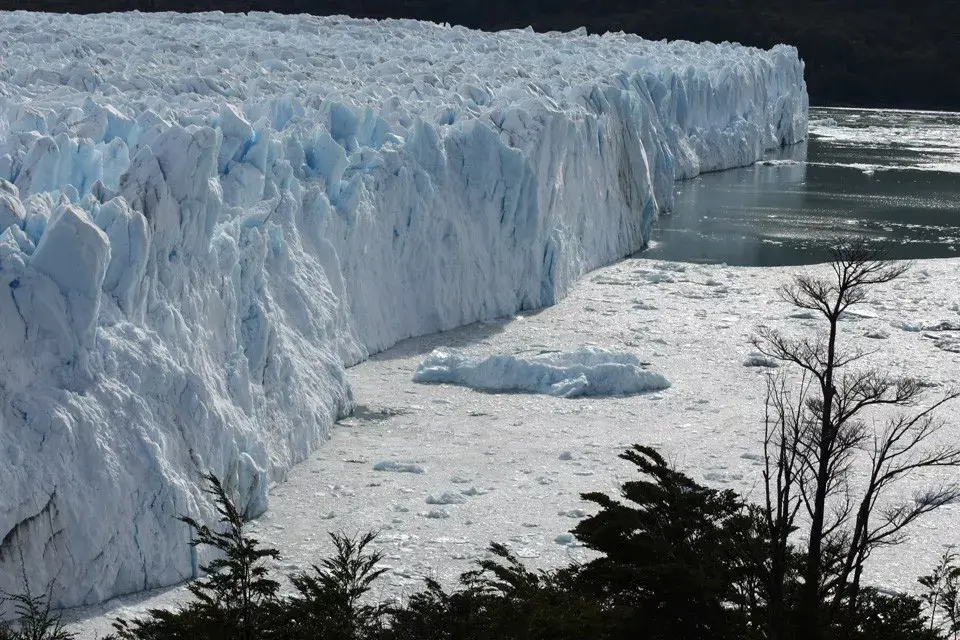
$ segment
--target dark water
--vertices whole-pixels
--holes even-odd
[[[771,154],[767,160],[749,167],[708,174],[677,184],[675,209],[656,223],[650,248],[637,256],[666,260],[751,266],[806,264],[826,261],[830,242],[839,236],[861,235],[889,245],[891,257],[907,259],[960,257],[960,114],[923,112],[811,109],[809,141]]]

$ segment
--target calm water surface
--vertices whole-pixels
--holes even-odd
[[[951,113],[811,108],[809,141],[777,152],[749,167],[708,174],[678,184],[674,212],[659,217],[650,248],[640,253],[640,257],[679,261],[755,266],[802,264],[826,261],[830,239],[846,235],[861,235],[890,243],[892,258],[960,257],[960,113]]]

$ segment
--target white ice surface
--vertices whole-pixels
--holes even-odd
[[[271,492],[271,510],[251,525],[257,536],[281,550],[280,573],[306,568],[331,551],[327,531],[382,531],[378,541],[390,570],[376,590],[378,596],[410,595],[430,576],[450,585],[495,540],[506,544],[531,567],[550,567],[587,557],[563,535],[595,507],[578,498],[583,491],[617,492],[619,484],[636,476],[634,468],[616,456],[632,443],[651,444],[691,477],[712,487],[733,489],[754,500],[761,500],[763,405],[767,368],[743,366],[754,349],[749,339],[760,325],[788,331],[814,331],[820,325],[813,316],[782,303],[776,292],[799,268],[739,268],[628,260],[589,274],[557,305],[543,311],[405,341],[346,372],[360,408],[334,428],[330,441],[291,471],[288,481]],[[880,288],[840,324],[843,344],[876,352],[861,364],[928,379],[930,399],[958,380],[960,353],[943,347],[944,338],[960,339],[960,259],[920,261],[902,280]],[[411,378],[424,357],[443,344],[475,357],[526,350],[569,350],[584,344],[625,351],[652,361],[673,385],[655,394],[607,398],[482,393],[458,386],[417,384]],[[915,590],[916,577],[930,571],[947,544],[960,544],[960,504],[950,504],[909,529],[905,545],[882,550],[869,559],[867,581],[887,588]],[[173,603],[183,597],[182,587],[147,599],[122,599],[73,615],[93,617],[78,625],[86,639],[107,628],[107,616]],[[955,470],[928,473],[900,486],[894,500],[909,498],[920,488],[955,479]],[[960,402],[944,407],[942,442],[960,442]],[[422,473],[382,473],[374,465],[389,461],[418,465]],[[433,508],[426,499],[460,492],[465,502]],[[431,510],[442,510],[448,517],[430,517]]]
[[[603,348],[583,347],[572,351],[542,353],[535,355],[494,355],[483,357],[470,356],[454,350],[442,349],[434,350],[418,367],[413,377],[414,381],[424,383],[450,383],[490,392],[530,392],[570,398],[581,396],[622,396],[666,389],[670,383],[660,374],[647,370],[639,358],[631,353],[616,353]]]
[[[382,22],[303,16],[196,14],[62,16],[0,12],[0,280],[0,590],[14,590],[20,552],[35,583],[51,587],[60,604],[89,603],[190,578],[201,560],[185,544],[188,530],[174,519],[181,512],[207,521],[214,513],[198,486],[201,471],[218,473],[248,516],[265,512],[268,488],[327,437],[332,423],[354,407],[345,367],[402,339],[555,303],[584,272],[643,247],[658,210],[670,206],[675,179],[755,161],[766,148],[799,140],[806,135],[807,97],[797,51],[784,45],[767,52],[727,44],[653,43],[629,35],[541,34],[523,30],[490,34],[415,22]]]

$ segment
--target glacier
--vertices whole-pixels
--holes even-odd
[[[402,339],[553,304],[586,272],[643,248],[658,213],[670,209],[675,180],[757,161],[766,149],[797,142],[806,136],[808,101],[801,59],[789,45],[764,51],[727,43],[653,42],[628,34],[485,32],[421,22],[262,14],[113,14],[82,16],[0,12],[0,354],[0,591],[16,591],[24,571],[35,588],[51,587],[57,605],[80,605],[195,577],[200,563],[179,513],[211,522],[215,511],[201,487],[200,473],[214,471],[250,518],[267,510],[269,487],[325,440],[334,422],[354,407],[345,368]]]

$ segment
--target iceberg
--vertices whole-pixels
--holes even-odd
[[[414,381],[424,383],[450,383],[490,392],[527,392],[569,398],[584,396],[623,396],[667,389],[671,385],[663,375],[648,370],[634,354],[618,353],[599,348],[584,347],[570,352],[549,352],[531,356],[497,355],[485,357],[470,356],[454,350],[435,349],[419,366],[414,376]]]
[[[644,247],[658,213],[671,208],[674,181],[759,160],[766,149],[799,141],[806,136],[808,100],[798,51],[782,44],[766,52],[728,43],[651,42],[628,34],[481,32],[431,23],[249,13],[60,15],[2,12],[4,72],[0,72],[0,523],[0,591],[16,591],[22,565],[34,588],[50,588],[58,605],[86,604],[191,578],[202,562],[176,515],[212,522],[216,512],[202,489],[202,472],[215,472],[249,518],[268,509],[268,489],[325,440],[334,422],[354,408],[345,368],[405,338],[553,304],[586,272]]]

